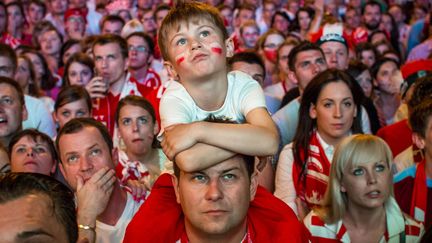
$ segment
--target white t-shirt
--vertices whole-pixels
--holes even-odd
[[[25,104],[28,114],[28,119],[22,122],[23,129],[34,128],[41,132],[42,132],[53,138],[56,136],[56,129],[55,124],[53,118],[51,114],[46,107],[43,101],[34,97],[25,94]]]
[[[239,123],[243,123],[247,114],[252,110],[259,107],[266,107],[263,91],[260,85],[250,76],[240,71],[233,71],[228,73],[228,83],[227,94],[224,103],[219,109],[211,111],[204,110],[198,107],[183,85],[178,82],[171,82],[161,99],[160,104],[160,110],[161,124],[162,128],[175,124],[184,123],[190,123],[196,121],[202,121],[210,115],[217,117],[222,117]]]
[[[99,221],[96,221],[96,243],[107,243],[122,242],[125,234],[125,231],[129,223],[132,219],[141,206],[142,202],[137,202],[132,198],[131,194],[127,193],[127,201],[125,207],[121,216],[117,222],[114,226],[103,223]]]

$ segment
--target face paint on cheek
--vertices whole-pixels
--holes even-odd
[[[217,47],[213,47],[212,46],[211,51],[217,54],[221,54],[222,53],[222,49]]]
[[[181,54],[177,56],[176,59],[176,64],[179,65],[185,60],[185,57]]]
[[[184,60],[184,57],[179,57],[181,58],[177,59],[176,63],[178,64],[176,65],[180,65]]]
[[[210,49],[212,52],[217,54],[220,55],[222,54],[222,49],[220,45],[218,44],[220,43],[214,42],[210,44]]]

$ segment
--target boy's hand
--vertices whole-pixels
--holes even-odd
[[[194,145],[198,142],[194,135],[192,127],[194,123],[188,124],[178,124],[167,127],[164,132],[164,138],[161,144],[163,150],[168,159],[173,160],[177,154],[183,151],[188,149]]]

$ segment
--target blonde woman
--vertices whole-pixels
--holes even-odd
[[[341,242],[418,242],[424,232],[424,226],[402,213],[393,196],[392,174],[390,168],[392,161],[392,154],[387,144],[381,139],[372,135],[355,135],[346,138],[337,146],[332,164],[328,189],[323,207],[314,209],[304,218],[304,223],[309,232],[310,242],[327,242],[332,239]]]

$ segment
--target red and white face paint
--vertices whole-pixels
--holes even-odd
[[[173,31],[168,35],[169,45],[167,46],[168,50],[169,59],[173,61],[170,63],[180,78],[180,80],[191,79],[198,79],[215,73],[224,70],[226,75],[226,52],[225,41],[223,40],[221,31],[213,23],[203,20],[198,23],[181,24],[179,29],[175,32]]]
[[[222,48],[218,42],[214,42],[209,45],[211,49],[212,52],[216,54],[221,55],[222,53]]]

